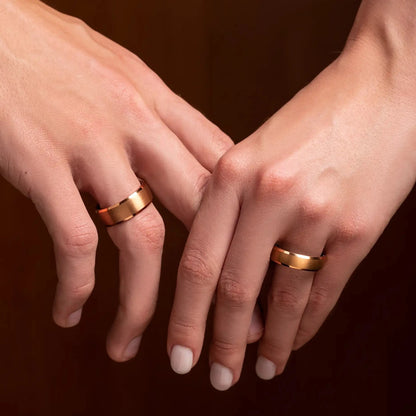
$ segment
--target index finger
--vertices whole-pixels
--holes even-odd
[[[204,167],[212,173],[218,161],[234,144],[232,140],[214,124],[210,121],[201,113],[180,97],[168,90],[168,94],[161,99],[158,103],[158,107],[159,115],[168,126],[181,140],[187,148]]]
[[[233,235],[239,212],[239,201],[236,195],[231,189],[220,192],[214,189],[214,183],[210,181],[200,208],[195,219],[179,266],[176,293],[169,324],[167,348],[170,356],[172,369],[179,374],[184,374],[190,371],[199,358],[202,347],[207,317],[224,261]],[[219,207],[221,207],[221,215],[216,215]],[[212,220],[215,214],[215,222]]]

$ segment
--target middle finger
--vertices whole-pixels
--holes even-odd
[[[211,383],[217,390],[225,390],[237,382],[240,375],[246,347],[246,341],[255,304],[268,268],[271,248],[274,244],[278,227],[284,227],[285,221],[281,219],[278,223],[275,219],[276,204],[270,204],[266,207],[257,200],[243,205],[238,223],[224,265],[217,287],[217,298],[214,317],[214,329],[210,352],[211,374]]]

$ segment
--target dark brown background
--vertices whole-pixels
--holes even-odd
[[[52,246],[44,226],[30,203],[3,181],[0,185],[1,200],[0,305],[0,414],[5,416],[24,415],[201,415],[399,415],[416,414],[414,312],[415,272],[409,261],[415,248],[416,221],[415,217],[416,197],[414,192],[402,207],[370,255],[362,264],[346,289],[337,307],[317,337],[293,356],[284,375],[271,382],[262,382],[254,376],[255,347],[250,347],[242,378],[238,385],[226,393],[215,392],[209,385],[206,353],[190,376],[177,376],[171,372],[165,350],[166,329],[173,292],[177,265],[186,235],[181,224],[164,211],[167,233],[159,307],[137,358],[130,363],[116,364],[108,359],[105,352],[105,337],[117,305],[117,254],[105,232],[101,232],[97,266],[97,287],[85,310],[82,324],[68,331],[55,327],[50,317],[55,281]],[[82,18],[95,28],[138,54],[176,91],[201,110],[236,140],[244,138],[337,56],[342,47],[358,6],[359,0],[238,1],[224,0],[117,0],[49,0],[51,6]]]

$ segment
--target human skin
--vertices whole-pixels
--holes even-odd
[[[205,184],[219,157],[232,146],[232,141],[201,114],[176,95],[138,57],[93,30],[80,20],[60,13],[37,0],[9,0],[0,2],[0,173],[19,190],[32,200],[43,219],[53,240],[57,264],[58,282],[52,317],[59,326],[70,327],[79,322],[83,305],[93,289],[97,231],[81,199],[80,191],[89,192],[103,208],[124,199],[139,187],[138,177],[144,178],[160,201],[189,228],[199,205]],[[115,360],[124,361],[133,357],[138,349],[141,337],[153,313],[157,296],[164,231],[163,221],[154,206],[150,205],[131,220],[108,229],[109,235],[120,251],[120,306],[107,341],[108,354]]]
[[[414,185],[416,176],[416,3],[411,0],[369,0],[363,2],[344,50],[338,58],[252,135],[228,151],[219,161],[209,181],[199,210],[193,224],[179,268],[176,293],[169,326],[167,347],[169,356],[188,355],[192,364],[181,370],[185,374],[199,360],[211,297],[216,293],[213,330],[209,356],[212,384],[216,389],[226,390],[238,381],[241,372],[251,314],[263,284],[272,249],[275,243],[288,250],[312,256],[327,255],[327,262],[319,272],[298,271],[277,265],[268,291],[267,310],[264,334],[259,342],[256,369],[259,378],[270,379],[282,373],[292,351],[301,347],[314,336],[334,306],[353,271],[367,254]]]

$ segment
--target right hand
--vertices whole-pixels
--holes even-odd
[[[103,208],[120,201],[139,188],[138,176],[144,178],[162,203],[189,228],[199,206],[204,186],[217,161],[232,144],[231,140],[197,111],[176,95],[136,56],[93,30],[80,20],[60,13],[36,0],[9,0],[0,4],[0,173],[19,190],[33,201],[44,221],[53,240],[57,265],[58,283],[53,311],[54,322],[63,327],[71,327],[79,322],[83,305],[93,289],[97,232],[78,191],[88,191]],[[163,221],[154,206],[150,205],[131,220],[108,229],[110,236],[120,251],[120,306],[107,342],[108,353],[115,361],[126,361],[136,354],[143,333],[153,313],[157,295],[164,231]]]

